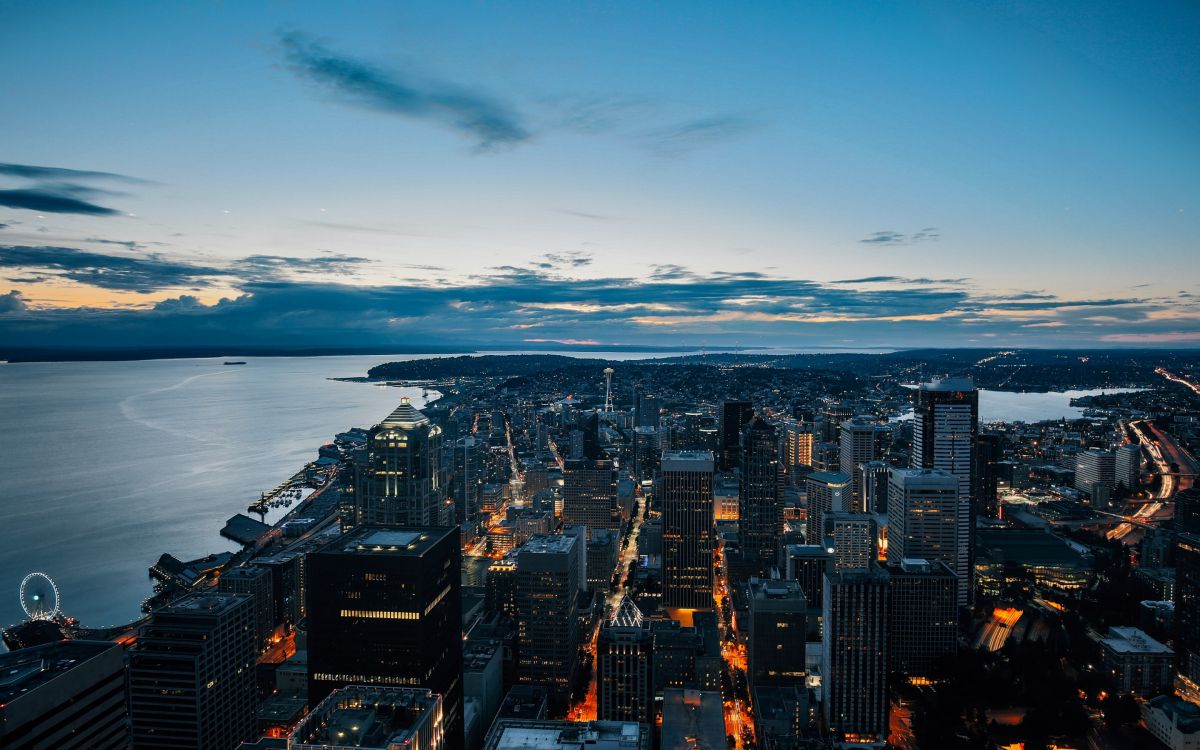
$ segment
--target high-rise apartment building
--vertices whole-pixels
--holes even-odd
[[[663,452],[657,503],[662,512],[663,526],[663,606],[668,608],[709,609],[713,608],[714,558],[713,455],[707,451]]]
[[[462,670],[461,555],[457,528],[361,526],[307,556],[309,588],[308,645],[310,705],[316,705],[334,690],[352,684],[427,688],[442,696],[447,750],[462,750],[464,720]]]
[[[130,743],[126,694],[125,656],[123,647],[113,642],[66,640],[21,649],[0,655],[0,746],[13,750],[126,750]]]
[[[226,570],[219,578],[218,588],[221,592],[247,594],[254,600],[257,645],[260,650],[269,644],[276,626],[274,615],[276,611],[274,602],[271,569],[254,565],[249,565]]]
[[[957,477],[959,482],[959,509],[957,515],[958,532],[956,558],[953,568],[963,584],[959,593],[960,602],[965,603],[971,600],[973,587],[974,506],[971,495],[976,483],[974,478],[976,441],[978,434],[978,393],[971,378],[946,378],[922,384],[918,389],[914,412],[913,431],[912,468],[943,470]],[[891,532],[889,528],[889,550]]]
[[[378,525],[429,526],[438,523],[442,509],[442,430],[412,405],[407,398],[402,398],[400,405],[385,419],[369,431],[365,464],[358,467],[355,488],[356,521],[360,524]]]
[[[876,460],[860,465],[858,473],[862,495],[861,500],[867,513],[887,514],[888,484],[892,465],[884,461]]]
[[[870,417],[859,416],[843,422],[840,427],[839,438],[839,450],[840,472],[851,477],[851,485],[852,509],[857,512],[867,512],[867,506],[864,500],[860,470],[861,466],[878,458],[877,450],[876,425]]]
[[[606,529],[618,531],[621,525],[620,511],[617,500],[617,472],[612,461],[605,459],[569,459],[564,463],[563,476],[563,518],[566,525],[584,525],[589,529]]]
[[[741,440],[741,432],[753,417],[753,407],[749,401],[726,401],[722,403],[719,418],[719,452],[717,458],[718,468],[724,471],[731,470],[737,466],[740,458]]]
[[[1113,452],[1092,448],[1076,455],[1075,488],[1092,496],[1094,506],[1102,499],[1105,506],[1116,484],[1116,475],[1115,456]]]
[[[1136,490],[1140,484],[1141,464],[1141,447],[1135,443],[1126,443],[1117,448],[1115,452],[1115,484],[1127,490]]]
[[[822,647],[825,672],[823,676],[824,719],[835,743],[883,744],[887,738],[889,708],[888,695],[888,673],[889,581],[887,572],[880,567],[846,570],[829,574],[825,578],[823,599],[824,623]]]
[[[653,666],[653,634],[644,616],[630,598],[623,598],[614,613],[601,625],[597,640],[597,686],[598,718],[607,721],[630,721],[652,726],[655,720]]]
[[[452,483],[456,522],[461,526],[473,528],[479,524],[480,506],[480,493],[487,480],[486,464],[488,451],[483,441],[473,436],[469,435],[455,441],[453,449],[453,478]]]
[[[892,469],[889,486],[887,559],[890,565],[899,566],[904,559],[919,559],[944,562],[954,571],[959,580],[957,596],[960,605],[966,605],[967,598],[965,587],[969,585],[969,575],[959,565],[962,561],[960,535],[962,531],[959,515],[962,511],[960,479],[946,471],[934,469]]]
[[[778,436],[775,428],[760,418],[754,417],[743,431],[741,441],[741,480],[739,485],[738,532],[743,559],[758,573],[764,573],[776,559],[778,542],[783,530],[782,468],[778,456]]]
[[[250,595],[212,592],[192,594],[154,612],[147,623],[140,628],[135,646],[129,652],[129,704],[133,750],[207,750],[233,747],[254,735],[257,703],[255,668],[257,649],[254,602]]]
[[[576,600],[581,589],[581,550],[585,540],[580,536],[569,534],[535,535],[518,550],[516,575],[518,619],[518,677],[524,683],[545,686],[549,691],[551,704],[561,708],[566,705],[577,664],[577,653],[580,639],[578,619],[576,615]]]
[[[1173,643],[1178,666],[1178,673],[1185,687],[1185,692],[1193,697],[1200,696],[1200,536],[1186,533],[1178,535],[1175,548],[1176,570],[1176,581],[1174,591],[1174,636]]]
[[[811,466],[814,441],[814,424],[810,421],[794,419],[784,420],[780,427],[781,435],[781,458],[785,466],[791,469],[798,466]]]

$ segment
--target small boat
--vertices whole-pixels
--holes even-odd
[[[234,365],[243,365],[248,364],[244,361],[225,361],[223,364],[227,366]]]

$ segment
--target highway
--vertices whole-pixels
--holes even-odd
[[[1170,381],[1181,384],[1192,390],[1195,394],[1200,395],[1200,385],[1184,377],[1170,372],[1164,368],[1158,367],[1155,372]]]

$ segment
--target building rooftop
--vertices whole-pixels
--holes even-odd
[[[935,379],[930,382],[921,384],[920,389],[924,391],[947,392],[974,391],[975,387],[972,378],[945,378],[941,379]]]
[[[579,537],[565,533],[563,534],[534,534],[520,549],[520,553],[550,554],[555,553],[566,553],[571,551]]]
[[[414,688],[384,688],[373,686],[353,685],[335,691],[323,700],[292,732],[289,745],[295,749],[336,747],[384,750],[398,746],[407,746],[423,723],[432,719],[440,704],[440,697],[426,689]]]
[[[977,543],[978,557],[983,560],[998,562],[1011,561],[1024,564],[1041,565],[1060,565],[1082,566],[1085,562],[1085,556],[1072,547],[1059,537],[1041,530],[1013,529],[980,529],[977,533]]]
[[[114,643],[105,641],[65,640],[0,654],[0,724],[3,724],[4,707],[22,696],[85,663],[115,649],[120,653],[121,647]]]
[[[1163,712],[1183,734],[1192,734],[1200,732],[1200,707],[1172,695],[1161,695],[1150,700],[1146,703],[1144,708]]]
[[[812,472],[806,476],[806,479],[825,484],[849,484],[851,480],[850,476],[844,473],[838,472]]]
[[[623,596],[618,606],[608,621],[608,626],[622,628],[642,628],[645,624],[645,616],[629,597]]]
[[[209,591],[202,593],[194,593],[165,606],[156,612],[175,614],[195,614],[199,613],[218,614],[236,605],[249,596],[244,594]]]
[[[329,543],[320,551],[362,554],[381,554],[415,556],[422,555],[451,533],[457,535],[456,528],[360,526]]]
[[[393,412],[381,422],[381,426],[398,428],[404,430],[409,430],[430,424],[429,419],[412,405],[407,397],[403,397],[400,403]]]
[[[650,742],[649,727],[632,722],[599,721],[583,722],[555,721],[534,721],[518,719],[498,719],[489,733],[484,745],[484,750],[580,750],[585,746],[590,750],[649,750]]]
[[[716,691],[704,691],[669,688],[664,691],[660,750],[724,750],[726,742],[723,705],[720,693]]]
[[[663,451],[661,458],[660,471],[712,471],[714,463],[714,457],[712,452],[707,450],[699,450],[697,451]]]
[[[1169,647],[1153,638],[1138,628],[1132,627],[1110,627],[1108,634],[1100,640],[1104,647],[1120,654],[1172,655],[1173,651]]]

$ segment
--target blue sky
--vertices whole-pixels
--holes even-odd
[[[826,346],[1200,345],[1200,136],[1200,7],[1192,3],[376,3],[0,3],[0,345],[44,345],[525,343],[542,340],[613,344]]]

